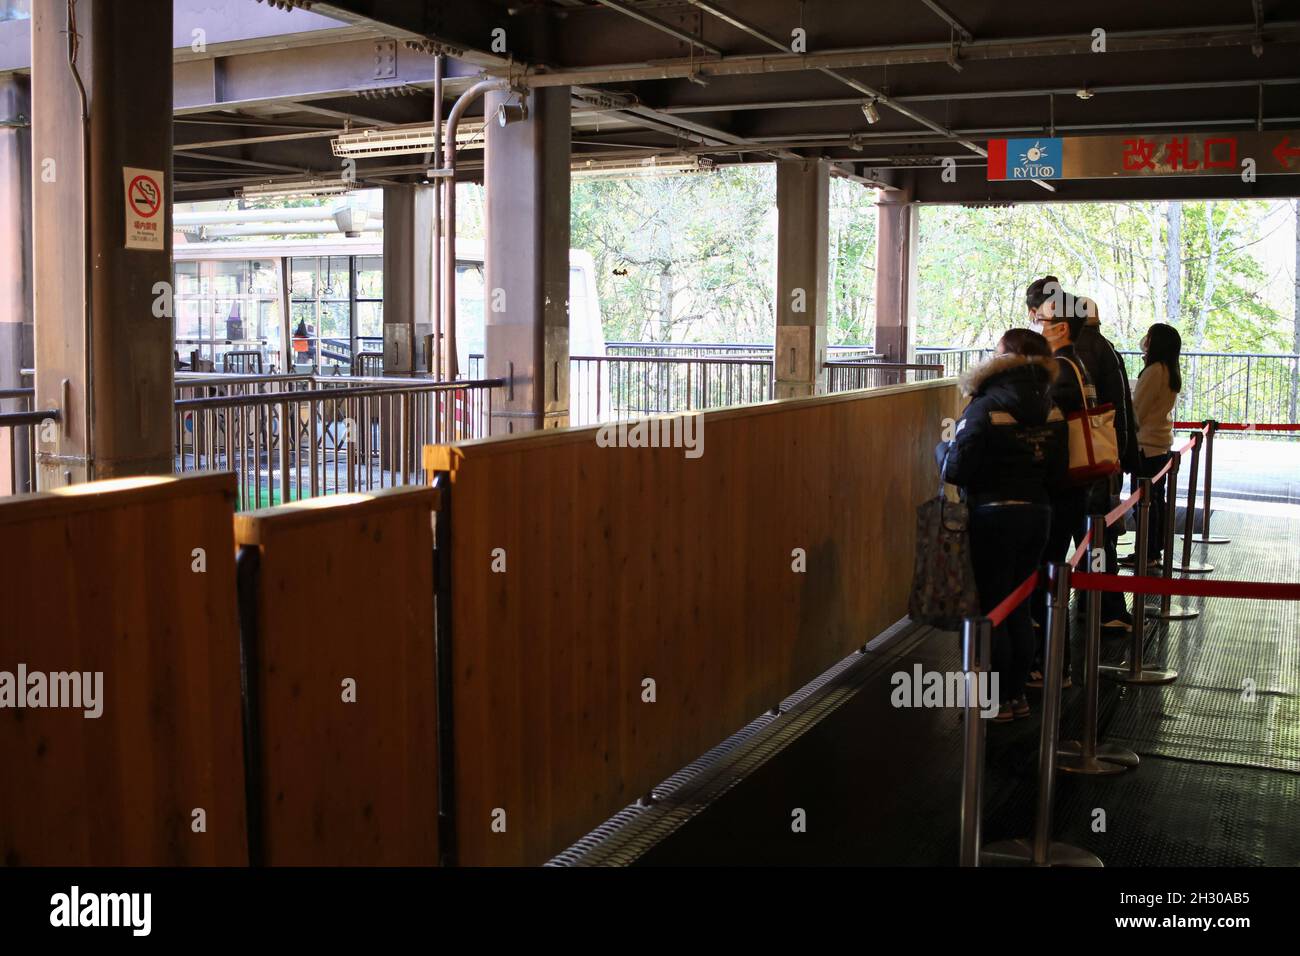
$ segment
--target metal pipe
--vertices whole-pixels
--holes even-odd
[[[964,867],[978,867],[981,837],[983,768],[985,739],[985,726],[981,716],[978,690],[979,676],[987,670],[992,627],[988,618],[967,618],[963,620],[962,639],[962,663],[965,685],[963,740],[963,764],[960,823],[960,865]]]
[[[1063,742],[1058,749],[1057,765],[1059,770],[1094,775],[1106,775],[1119,773],[1138,764],[1138,756],[1131,751],[1110,745],[1099,745],[1097,741],[1099,710],[1099,683],[1101,628],[1101,591],[1089,590],[1086,594],[1086,641],[1084,725],[1080,740]],[[1105,553],[1107,528],[1104,515],[1091,515],[1088,519],[1088,530],[1090,545],[1089,556]],[[1093,567],[1090,559],[1088,567]]]
[[[1212,510],[1212,485],[1214,440],[1217,432],[1218,422],[1214,420],[1207,420],[1202,424],[1208,427],[1206,452],[1205,482],[1202,512],[1202,525],[1201,544],[1225,544],[1230,543],[1230,539],[1219,537],[1212,537],[1210,533],[1210,525]]]
[[[461,119],[471,103],[489,91],[509,90],[509,83],[498,79],[488,79],[477,82],[459,97],[449,113],[446,128],[443,169],[448,170],[444,213],[443,238],[444,243],[442,285],[443,315],[446,328],[445,351],[446,380],[454,380],[458,374],[455,332],[456,307],[455,286],[456,191],[455,186],[456,151],[456,132]]]
[[[1065,643],[1068,639],[1068,627],[1071,567],[1065,563],[1052,563],[1047,566],[1048,596],[1043,692],[1043,714],[1040,738],[1037,808],[1033,836],[1029,839],[1019,839],[1001,842],[985,848],[983,857],[986,862],[1038,866],[1066,866],[1097,867],[1102,865],[1098,858],[1085,850],[1051,840],[1052,815],[1060,718]]]
[[[430,270],[433,337],[432,355],[428,356],[428,370],[437,378],[443,378],[444,360],[444,317],[441,298],[441,272],[439,267],[442,255],[442,213],[444,181],[440,176],[434,183],[433,208],[433,249],[434,261]],[[433,161],[440,161],[442,153],[443,65],[443,55],[439,53],[434,60],[433,114],[434,138]]]
[[[1170,469],[1165,478],[1166,501],[1163,522],[1161,547],[1163,552],[1162,574],[1166,581],[1172,580],[1173,572],[1173,557],[1178,489],[1178,480],[1181,462],[1181,454],[1175,452],[1170,455]],[[1160,604],[1160,617],[1167,620],[1171,612],[1172,595],[1162,594]]]

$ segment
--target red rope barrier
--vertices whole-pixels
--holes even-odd
[[[1089,544],[1091,539],[1091,530],[1084,537],[1068,561],[1071,568],[1076,569],[1087,550]]]
[[[991,626],[995,627],[1003,623],[1016,608],[1028,598],[1038,584],[1040,576],[1040,571],[1034,571],[1028,578],[989,612],[988,616]]]
[[[1070,576],[1072,586],[1084,590],[1192,597],[1218,597],[1266,600],[1300,600],[1300,584],[1289,584],[1265,582],[1178,579],[1174,580],[1147,576],[1122,577],[1118,575],[1078,572]]]
[[[1125,499],[1114,509],[1105,516],[1105,519],[1107,527],[1111,526],[1131,510],[1139,501],[1141,497],[1141,489],[1140,487]]]
[[[1287,432],[1300,431],[1300,424],[1267,424],[1245,423],[1216,423],[1214,427],[1216,431],[1274,431]],[[1174,422],[1173,427],[1177,429],[1187,429],[1192,428],[1203,430],[1200,422]]]

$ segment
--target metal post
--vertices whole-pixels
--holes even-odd
[[[265,846],[263,838],[262,762],[258,654],[260,615],[259,597],[260,583],[260,551],[256,546],[243,545],[236,554],[236,566],[239,630],[241,693],[246,814],[246,847],[250,866],[259,867],[265,865]]]
[[[1208,573],[1214,570],[1213,566],[1193,561],[1191,555],[1200,454],[1204,438],[1198,431],[1193,437],[1192,454],[1187,497],[1187,504],[1183,532],[1182,551],[1179,571],[1183,573]]]
[[[1133,629],[1130,650],[1127,664],[1100,666],[1099,671],[1100,675],[1129,684],[1168,684],[1177,678],[1177,671],[1145,668],[1143,661],[1145,634],[1145,596],[1135,590],[1133,600]],[[1135,545],[1136,563],[1135,574],[1139,577],[1146,577],[1148,570],[1147,545],[1149,530],[1149,518],[1151,487],[1151,479],[1144,477],[1139,479],[1140,498],[1138,506],[1138,526]]]
[[[1094,854],[1072,845],[1051,841],[1052,808],[1061,707],[1062,671],[1069,613],[1070,567],[1064,563],[1048,564],[1047,647],[1045,657],[1042,730],[1040,735],[1038,798],[1033,838],[1020,838],[989,845],[981,855],[982,862],[993,865],[1100,867],[1102,863]]]
[[[1171,468],[1166,480],[1167,501],[1164,534],[1163,575],[1166,581],[1172,580],[1174,568],[1173,560],[1178,482],[1181,459],[1181,454],[1175,453],[1171,459]],[[1171,595],[1165,593],[1161,598],[1159,616],[1162,620],[1185,620],[1199,617],[1199,611],[1184,604],[1173,604]],[[1189,496],[1189,511],[1194,508],[1194,501]]]
[[[1086,660],[1084,677],[1086,688],[1083,734],[1080,740],[1062,742],[1058,750],[1057,767],[1063,771],[1094,775],[1115,774],[1137,765],[1140,759],[1133,751],[1108,744],[1097,745],[1099,706],[1099,678],[1101,631],[1101,591],[1089,589],[1086,593]],[[1090,555],[1104,553],[1106,541],[1106,523],[1104,515],[1091,515],[1088,519],[1088,530],[1090,538]]]
[[[962,662],[965,684],[963,739],[963,764],[960,829],[961,833],[960,866],[976,868],[979,864],[980,835],[982,816],[982,790],[985,732],[978,690],[979,676],[987,671],[990,658],[991,624],[987,618],[966,618],[963,622],[962,641]]]
[[[453,695],[454,685],[451,600],[452,590],[451,520],[452,494],[451,472],[442,471],[435,473],[433,485],[440,490],[439,508],[434,517],[435,525],[435,683],[437,691],[438,725],[439,851],[441,866],[455,866],[458,860],[455,773],[455,744]]]
[[[1210,537],[1210,525],[1212,510],[1212,482],[1214,437],[1217,431],[1218,423],[1214,420],[1206,420],[1202,426],[1208,425],[1206,452],[1206,460],[1205,483],[1203,500],[1202,534],[1200,544],[1230,544],[1230,539],[1219,537]]]

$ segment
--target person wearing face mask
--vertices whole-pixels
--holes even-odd
[[[1144,360],[1144,366],[1133,392],[1138,441],[1142,457],[1138,472],[1140,477],[1153,477],[1168,461],[1173,440],[1173,411],[1182,384],[1180,369],[1181,337],[1176,329],[1166,324],[1156,323],[1151,326],[1141,343]],[[1150,573],[1158,573],[1163,550],[1166,478],[1152,485],[1147,553]],[[1125,564],[1135,563],[1130,555]]]
[[[1075,296],[1064,292],[1057,277],[1048,275],[1035,281],[1027,288],[1026,301],[1031,327],[1048,341],[1058,372],[1051,389],[1052,401],[1065,417],[1096,403],[1095,388],[1073,344],[1083,329],[1085,319]],[[1072,539],[1082,534],[1091,487],[1066,486],[1062,484],[1050,490],[1051,518],[1047,544],[1043,557],[1044,562],[1064,562],[1068,557]],[[1035,621],[1040,628],[1046,623],[1046,592],[1040,588],[1034,595],[1033,609]],[[1067,639],[1064,650],[1063,687],[1072,687],[1070,645]],[[1042,687],[1042,641],[1037,648],[1040,665],[1034,668],[1027,687]]]

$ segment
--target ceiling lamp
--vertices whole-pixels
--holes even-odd
[[[373,157],[432,152],[435,144],[435,131],[432,123],[419,125],[369,129],[353,132],[346,132],[331,140],[333,154],[337,157]],[[484,122],[460,123],[457,130],[457,147],[469,146],[482,138]]]
[[[630,178],[712,172],[716,167],[714,161],[708,158],[677,154],[673,155],[651,156],[641,160],[614,160],[594,158],[573,161],[570,174],[575,178]]]
[[[873,125],[879,122],[880,116],[878,108],[876,104],[876,99],[865,101],[861,108],[864,115],[868,123]]]
[[[239,189],[239,194],[245,199],[264,199],[293,197],[332,196],[347,193],[355,187],[355,181],[338,178],[316,178],[307,180],[287,181],[274,181],[246,186]]]

